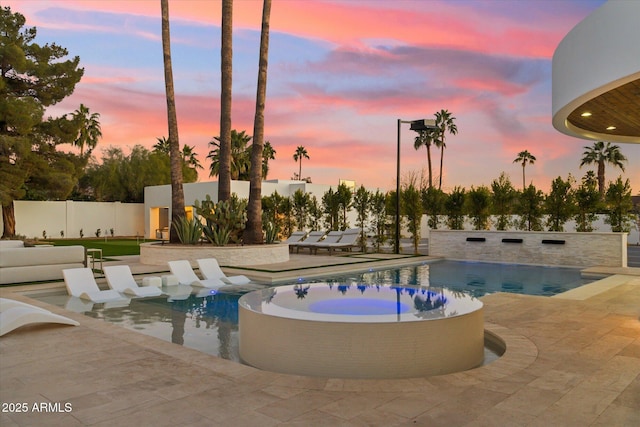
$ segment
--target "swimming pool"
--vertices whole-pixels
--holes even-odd
[[[75,311],[82,312],[91,317],[104,320],[160,339],[178,344],[229,360],[239,361],[238,299],[244,294],[221,292],[216,294],[192,295],[183,300],[167,301],[166,296],[146,299],[133,299],[126,305],[93,304],[71,299],[65,294],[38,295],[37,299]],[[325,281],[332,283],[337,292],[369,286],[389,286],[393,285],[443,287],[477,297],[490,293],[503,291],[537,295],[551,295],[563,292],[589,282],[580,278],[580,269],[469,262],[440,261],[433,263],[408,266],[395,269],[365,272],[326,279],[308,280],[300,278],[297,283],[307,283]]]

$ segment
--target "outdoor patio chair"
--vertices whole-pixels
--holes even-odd
[[[316,254],[319,249],[327,249],[331,256],[334,250],[347,251],[351,251],[353,247],[357,247],[361,232],[362,231],[358,228],[351,229],[345,230],[340,238],[338,242],[329,242],[327,243],[323,241],[319,242],[311,247],[311,250]]]
[[[177,261],[169,261],[168,264],[172,273],[178,280],[180,284],[194,286],[217,289],[226,285],[221,279],[200,279],[195,273],[188,260],[179,260]]]
[[[162,291],[158,287],[150,286],[140,287],[136,282],[128,265],[117,265],[113,266],[104,266],[103,271],[109,287],[114,290],[121,293],[138,297],[145,297],[158,296],[162,295]]]
[[[20,327],[27,325],[41,323],[53,323],[77,326],[80,322],[52,313],[45,309],[35,306],[10,299],[0,298],[0,337]]]
[[[289,246],[289,250],[292,251],[292,250],[295,245],[296,244],[300,242],[307,236],[307,232],[305,231],[299,230],[301,231],[295,231],[286,239],[281,243],[288,244]]]
[[[331,231],[326,234],[325,238],[316,242],[312,242],[305,244],[300,245],[300,248],[307,248],[310,250],[310,254],[316,253],[316,248],[320,245],[326,245],[336,243],[340,240],[343,235],[343,231]]]
[[[71,269],[65,269],[62,271],[66,287],[69,295],[92,301],[96,303],[102,303],[110,301],[125,300],[125,298],[116,291],[112,289],[106,290],[100,290],[94,278],[93,271],[89,268],[75,268]]]
[[[218,279],[226,283],[236,285],[243,285],[252,282],[249,278],[243,275],[226,276],[220,267],[219,264],[215,258],[209,258],[205,259],[198,259],[197,261],[200,272],[206,279]]]
[[[323,231],[311,231],[304,240],[296,242],[289,243],[290,249],[295,248],[298,254],[300,248],[311,243],[315,243],[319,241],[327,234]]]
[[[168,286],[163,289],[168,296],[167,301],[169,302],[185,300],[189,298],[193,290],[192,286],[179,284],[175,285]]]

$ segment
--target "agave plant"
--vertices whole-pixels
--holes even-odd
[[[279,229],[275,223],[270,221],[265,221],[267,222],[263,222],[263,230],[265,234],[265,243],[270,244],[274,243],[277,238],[279,233]]]
[[[247,203],[245,199],[240,200],[234,193],[229,201],[221,201],[215,204],[208,194],[202,202],[196,200],[194,203],[196,214],[204,218],[203,232],[206,238],[212,243],[218,245],[224,245],[228,243],[240,243],[247,219],[246,208]]]
[[[194,245],[198,243],[202,235],[203,231],[202,225],[197,218],[188,219],[185,217],[178,217],[173,222],[173,228],[177,234],[179,239],[182,244]]]

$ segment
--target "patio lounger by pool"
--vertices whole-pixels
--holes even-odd
[[[193,289],[191,286],[178,284],[179,285],[171,285],[164,288],[165,293],[168,295],[167,301],[171,302],[176,301],[186,300],[191,296]]]
[[[162,295],[162,291],[158,287],[152,286],[140,287],[136,282],[128,265],[118,265],[114,266],[105,266],[103,269],[107,282],[110,288],[118,292],[139,297],[143,297],[158,296]]]
[[[178,280],[180,284],[194,286],[217,289],[226,285],[221,279],[200,279],[195,273],[188,260],[179,260],[177,261],[169,261],[168,264],[172,273]]]
[[[311,247],[313,251],[317,254],[318,249],[327,249],[330,256],[334,250],[351,251],[353,247],[357,246],[358,239],[361,233],[361,230],[357,228],[351,229],[345,230],[339,240],[340,241],[326,243],[323,241],[316,244]]]
[[[290,249],[295,248],[297,253],[299,253],[299,249],[307,246],[311,243],[315,243],[324,237],[325,233],[324,231],[311,231],[304,240],[296,242],[289,243]]]
[[[94,278],[93,271],[89,268],[76,268],[72,269],[64,269],[63,272],[64,281],[69,295],[92,301],[96,303],[102,303],[110,301],[122,300],[126,299],[116,291],[111,289],[107,290],[100,290]]]
[[[81,299],[79,297],[69,296],[64,308],[69,311],[80,313],[84,313],[92,310],[94,306],[93,302]]]
[[[289,250],[292,251],[294,246],[298,243],[302,241],[307,235],[307,231],[295,231],[285,240],[281,242],[289,245]]]
[[[0,299],[0,337],[22,326],[40,323],[56,323],[76,326],[80,324],[76,321],[53,313],[49,311],[32,305],[9,299]]]
[[[300,248],[308,248],[311,254],[316,253],[316,248],[320,245],[326,245],[336,243],[340,240],[343,235],[343,231],[331,231],[326,234],[325,238],[316,242],[313,242],[305,244],[303,243]]]
[[[252,282],[249,278],[243,275],[226,276],[224,272],[220,268],[219,264],[215,258],[208,258],[206,259],[198,259],[197,261],[201,274],[207,279],[219,279],[226,283],[236,285],[243,285]]]

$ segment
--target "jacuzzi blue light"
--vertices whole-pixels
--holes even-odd
[[[308,306],[308,310],[315,313],[353,315],[383,315],[390,314],[405,313],[412,309],[406,304],[367,298],[346,298],[348,299],[330,300],[325,300],[312,303]]]

